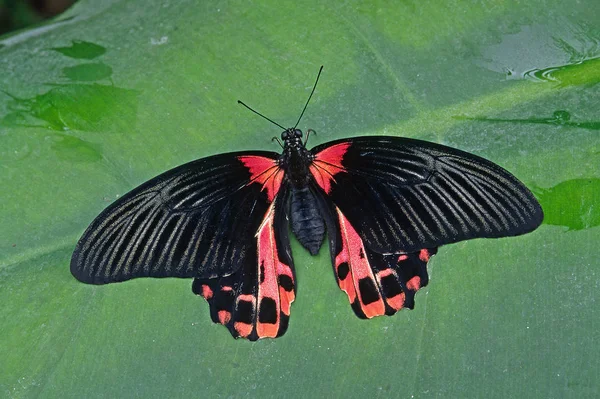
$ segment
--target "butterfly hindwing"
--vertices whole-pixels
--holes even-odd
[[[268,337],[275,337],[283,335],[287,328],[290,312],[290,306],[295,297],[295,279],[288,234],[288,223],[284,207],[286,202],[287,189],[283,188],[268,209],[260,226],[256,231],[254,251],[257,256],[257,262],[246,264],[235,273],[225,277],[209,279],[194,279],[193,292],[206,298],[210,306],[212,321],[226,326],[234,337],[241,337],[253,340]]]
[[[367,247],[358,232],[337,206],[324,195],[318,197],[321,211],[325,217],[327,225],[331,257],[335,275],[339,288],[346,293],[356,315],[361,318],[370,318],[383,315],[392,315],[403,308],[413,308],[415,291],[428,284],[427,264],[430,258],[437,252],[437,248],[422,249],[413,253],[402,254],[398,253],[381,254]]]

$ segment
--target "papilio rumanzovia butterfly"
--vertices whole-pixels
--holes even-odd
[[[163,173],[129,192],[109,206],[92,222],[79,241],[72,256],[71,272],[80,281],[91,284],[103,284],[141,277],[193,278],[192,291],[208,300],[212,321],[226,326],[233,336],[252,340],[283,335],[287,329],[291,304],[295,298],[296,279],[288,234],[289,227],[301,244],[313,255],[318,253],[327,232],[334,273],[339,286],[347,295],[355,313],[362,318],[393,314],[403,308],[413,308],[415,292],[428,283],[427,263],[439,246],[471,238],[515,236],[532,231],[542,223],[543,211],[530,191],[510,173],[492,162],[460,150],[429,142],[406,138],[382,136],[355,137],[331,141],[308,150],[301,131],[294,127],[285,129],[281,135],[283,152],[247,151],[215,155],[185,164]]]

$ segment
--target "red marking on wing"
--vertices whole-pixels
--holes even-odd
[[[336,271],[340,288],[347,294],[351,304],[357,300],[364,315],[368,318],[385,314],[385,306],[378,289],[378,284],[375,279],[361,238],[340,210],[336,206],[342,239],[342,249],[335,259]],[[371,287],[376,291],[369,293],[378,297],[368,303],[363,300],[365,292],[361,292],[361,282],[372,282]],[[349,267],[349,273],[344,273],[344,267]],[[363,289],[366,284],[362,284]]]
[[[251,183],[249,184],[256,182],[262,184],[262,190],[267,190],[267,197],[271,203],[279,191],[284,174],[284,171],[279,166],[275,159],[259,156],[249,155],[251,156],[239,156],[238,158],[250,172],[251,176]]]
[[[218,318],[220,323],[224,325],[226,325],[231,319],[231,314],[230,312],[225,310],[220,310],[222,311],[218,311]]]
[[[234,324],[234,328],[241,337],[248,337],[251,333],[253,328],[252,324],[250,324],[242,322],[235,322]]]
[[[280,285],[279,290],[281,302],[281,310],[285,315],[290,316],[290,307],[295,298],[295,294],[294,290],[287,291],[284,287]],[[282,276],[287,276],[293,284],[293,274],[290,267],[280,262],[278,265],[277,272],[280,280]]]
[[[203,297],[208,300],[209,298],[210,300],[213,296],[213,292],[211,288],[207,285],[205,284],[203,285],[202,286],[202,297]]]
[[[431,255],[429,250],[427,249],[421,249],[419,252],[419,259],[424,262],[427,263],[430,259]]]
[[[395,271],[389,268],[383,270],[378,273],[378,278],[381,279],[387,277],[391,275],[395,275]]]
[[[294,299],[294,290],[286,291],[284,286],[279,283],[282,276],[288,277],[293,284],[293,274],[290,266],[285,264],[279,259],[273,223],[274,219],[274,204],[272,204],[268,210],[263,222],[256,235],[257,239],[258,257],[258,275],[259,281],[257,299],[258,303],[257,310],[257,318],[256,327],[259,338],[268,337],[276,337],[279,331],[281,320],[280,311],[289,316],[290,310],[290,305]],[[267,312],[270,317],[260,316],[261,311]],[[269,320],[262,322],[260,320],[264,317]],[[263,306],[263,301],[269,302]],[[265,309],[268,305],[270,309]]]
[[[242,294],[237,297],[237,301],[244,301],[249,302],[254,304],[255,303],[255,299],[253,295],[247,294]]]
[[[391,298],[387,298],[386,302],[396,311],[398,311],[403,308],[405,300],[405,293],[401,293]]]
[[[327,193],[330,193],[331,189],[331,182],[335,181],[334,176],[338,173],[345,171],[345,169],[342,164],[343,158],[351,144],[352,143],[347,142],[334,145],[323,150],[316,154],[312,164],[309,168],[311,173],[319,186]]]
[[[418,291],[420,288],[420,277],[418,276],[413,276],[406,284],[406,288],[412,291]]]
[[[391,296],[385,296],[384,300],[390,307],[396,311],[400,310],[404,306],[405,296],[404,292],[400,292],[394,295],[388,294]],[[376,277],[380,287],[384,286],[384,280],[387,278],[391,278],[395,284],[399,285],[399,280],[397,272],[391,268],[386,268],[377,273]]]

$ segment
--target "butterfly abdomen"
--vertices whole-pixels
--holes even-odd
[[[322,244],[325,231],[325,225],[322,217],[318,210],[316,200],[313,194],[307,186],[300,188],[293,188],[291,196],[291,224],[292,230],[300,243],[313,255],[317,254]]]

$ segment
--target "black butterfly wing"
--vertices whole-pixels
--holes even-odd
[[[524,234],[538,227],[543,217],[542,209],[529,190],[511,174],[497,165],[480,157],[445,146],[418,140],[389,137],[360,137],[330,142],[312,149],[314,159],[310,170],[314,178],[313,187],[326,220],[333,266],[338,285],[347,295],[356,314],[363,319],[385,314],[390,315],[405,307],[413,308],[415,291],[428,284],[427,263],[440,245],[477,237],[498,237]]]
[[[242,152],[217,155],[188,163],[161,174],[131,191],[105,209],[91,224],[80,239],[72,256],[71,272],[80,281],[93,284],[101,284],[141,277],[219,277],[232,274],[244,264],[256,262],[255,234],[279,187],[265,187],[264,183],[271,183],[280,172],[275,165],[277,154],[269,152]]]

